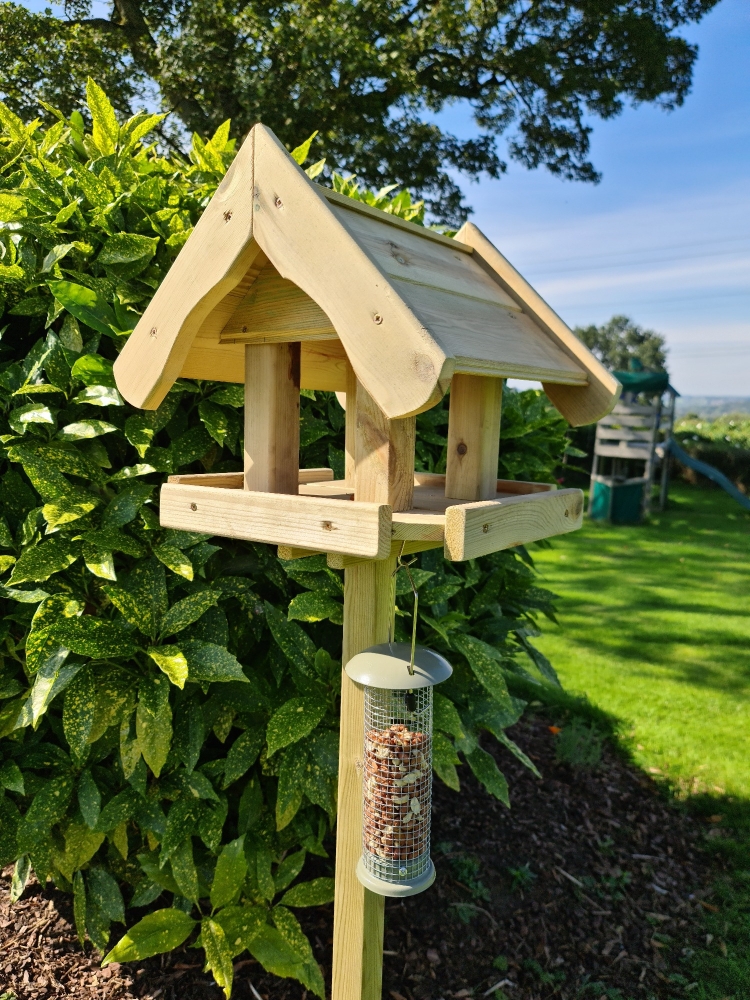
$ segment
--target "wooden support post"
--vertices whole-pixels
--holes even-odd
[[[355,420],[355,462],[354,499],[369,502],[389,503],[394,512],[409,510],[413,504],[414,481],[414,460],[416,417],[410,417],[389,421],[360,382],[356,382],[356,410],[347,405],[347,422]]]
[[[245,490],[297,495],[299,482],[300,399],[300,343],[282,343],[278,344],[254,344],[245,346],[245,415],[244,450]]]
[[[354,871],[362,849],[362,774],[364,690],[342,671],[341,707],[332,1000],[381,1000],[384,898],[362,887]],[[354,472],[355,498],[372,502],[391,502],[397,510],[411,505],[414,479],[414,418],[389,422],[360,384],[355,392],[347,391],[347,423],[351,422],[349,441],[354,438],[355,467]],[[392,577],[397,555],[393,551],[389,558],[354,565],[345,570],[344,616],[342,665],[364,648],[387,641],[394,605]]]
[[[496,377],[455,374],[451,382],[445,492],[446,497],[473,502],[496,498],[503,380]]]

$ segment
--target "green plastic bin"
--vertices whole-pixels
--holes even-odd
[[[607,520],[613,524],[641,524],[643,513],[643,497],[644,481],[618,483],[613,481],[594,480],[590,507],[590,515],[593,520]]]

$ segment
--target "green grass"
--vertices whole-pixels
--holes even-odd
[[[552,540],[552,548],[533,553],[542,584],[558,594],[559,627],[546,622],[538,646],[551,659],[567,691],[584,693],[593,704],[620,719],[620,736],[627,738],[635,761],[646,769],[656,769],[684,792],[706,791],[750,798],[750,515],[719,490],[673,485],[669,510],[636,527],[609,526],[586,521],[581,531]]]

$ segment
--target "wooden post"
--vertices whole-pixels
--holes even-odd
[[[245,489],[262,492],[283,493],[297,495],[299,482],[300,396],[300,343],[281,343],[277,344],[254,344],[245,346],[245,415],[244,448]]]
[[[362,848],[362,752],[365,690],[342,673],[341,709],[332,1000],[381,1000],[384,898],[362,887],[354,873]],[[360,384],[347,384],[347,434],[356,455],[354,470],[355,499],[376,502],[391,502],[395,509],[408,509],[412,501],[414,473],[414,418],[389,422]],[[393,613],[392,577],[397,555],[382,560],[363,562],[345,569],[344,616],[342,665],[362,649],[387,641]]]
[[[351,419],[355,419],[355,464],[354,499],[360,501],[389,503],[394,511],[408,510],[412,507],[414,487],[414,457],[416,418],[412,417],[394,420],[389,420],[361,384],[356,382],[356,408],[352,417],[347,405],[347,425]]]
[[[494,499],[496,495],[502,401],[503,379],[495,377],[455,374],[451,384],[445,489],[446,497],[473,502]]]

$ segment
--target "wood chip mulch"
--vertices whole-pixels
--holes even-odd
[[[686,974],[685,956],[701,945],[701,912],[711,905],[712,864],[700,847],[710,828],[669,805],[649,779],[605,746],[601,767],[592,772],[577,772],[555,761],[555,737],[548,729],[553,717],[527,716],[511,733],[544,775],[537,780],[502,748],[486,742],[510,782],[513,809],[509,811],[482,790],[465,767],[460,768],[463,788],[458,795],[436,782],[433,821],[433,856],[439,873],[435,886],[421,896],[387,903],[383,995],[386,1000],[433,1000],[494,995],[503,1000],[589,997],[593,1000],[667,1000]],[[184,947],[167,956],[100,970],[97,953],[77,945],[69,896],[34,883],[15,907],[9,904],[10,869],[0,879],[0,991],[23,1000],[64,997],[95,1000],[220,1000],[222,993],[202,970],[198,952]],[[270,976],[247,955],[237,961],[234,994],[240,1000],[305,1000],[300,984]],[[297,912],[330,984],[332,906]]]

